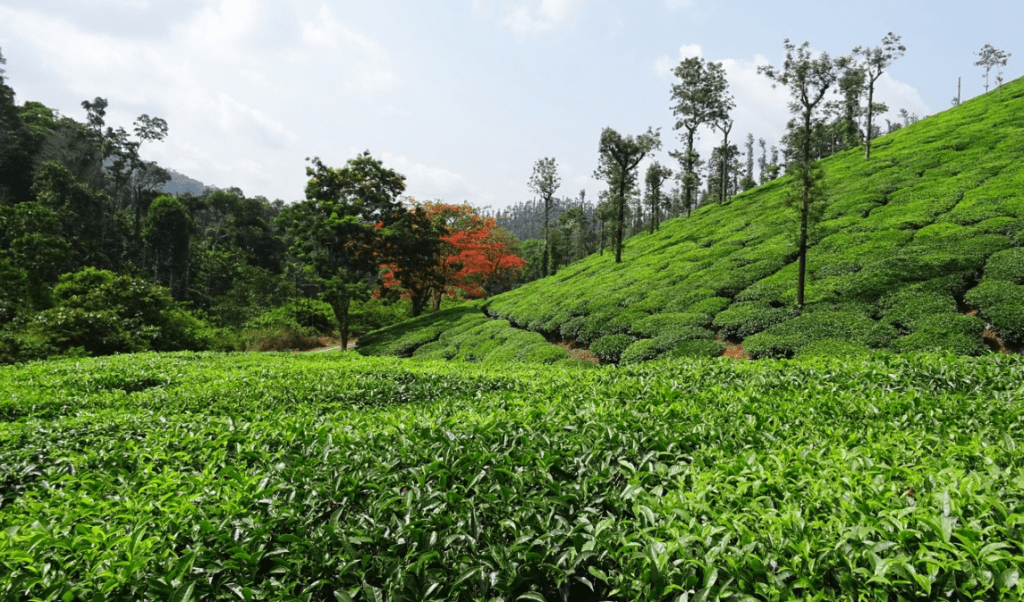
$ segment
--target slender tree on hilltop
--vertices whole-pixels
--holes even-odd
[[[660,131],[649,128],[646,133],[635,136],[623,136],[611,128],[605,128],[601,135],[599,146],[599,165],[594,175],[595,179],[603,179],[609,184],[611,204],[613,208],[616,223],[615,242],[615,263],[621,263],[623,232],[626,217],[625,212],[628,194],[635,187],[637,176],[636,171],[639,164],[649,153],[660,148]]]
[[[904,55],[906,48],[900,42],[901,37],[890,32],[882,39],[882,46],[867,48],[858,46],[853,49],[853,54],[863,57],[863,61],[859,67],[865,72],[865,83],[868,97],[867,108],[867,121],[865,141],[865,160],[870,159],[872,125],[874,111],[873,100],[875,84],[884,71],[898,58]],[[847,62],[846,66],[850,66],[853,62]]]
[[[983,67],[985,70],[984,76],[985,80],[985,89],[988,93],[989,85],[989,76],[990,70],[994,67],[1001,67],[1007,65],[1007,60],[1012,54],[999,50],[989,44],[985,44],[979,53],[975,53],[980,59],[973,65]],[[1003,80],[1001,70],[997,70],[997,84],[1001,85]]]
[[[676,118],[674,130],[686,130],[681,136],[686,143],[686,150],[682,153],[669,153],[681,163],[682,171],[684,201],[688,217],[694,204],[694,198],[697,188],[697,179],[695,171],[696,156],[693,147],[698,128],[705,124],[715,123],[728,117],[728,113],[734,106],[732,98],[728,93],[728,83],[725,76],[725,71],[721,63],[708,63],[698,56],[683,60],[673,71],[679,81],[672,86],[673,112]]]
[[[554,158],[543,158],[536,161],[532,175],[528,183],[529,187],[544,202],[543,225],[543,234],[544,240],[542,264],[542,272],[543,276],[549,275],[550,248],[549,237],[549,223],[551,219],[550,213],[554,195],[560,184],[560,179],[557,172],[557,164]]]
[[[715,127],[721,131],[724,137],[720,155],[720,174],[721,174],[719,203],[724,202],[727,197],[728,167],[729,161],[729,150],[728,137],[734,123],[732,119],[726,118],[714,123]]]
[[[798,117],[790,122],[793,129],[791,133],[797,152],[795,159],[796,177],[795,181],[799,186],[799,196],[800,228],[798,246],[799,269],[798,276],[797,303],[802,309],[805,299],[806,259],[809,227],[812,205],[816,199],[816,184],[818,177],[813,168],[811,157],[813,127],[817,110],[828,92],[836,83],[843,69],[849,66],[851,59],[847,57],[832,58],[824,51],[815,59],[809,51],[809,43],[805,42],[799,47],[785,39],[786,59],[781,70],[769,65],[759,67],[758,71],[772,80],[789,88],[794,99],[789,108]]]

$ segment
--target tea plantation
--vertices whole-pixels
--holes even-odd
[[[1019,568],[1024,564],[1024,358],[992,354],[981,358],[929,355],[737,362],[724,359],[668,360],[617,368],[583,369],[569,363],[494,367],[362,357],[356,354],[206,354],[174,353],[57,361],[0,367],[0,600],[25,600],[409,600],[673,600],[1019,600],[1024,594]]]
[[[615,264],[611,253],[595,255],[562,269],[558,274],[496,297],[487,307],[488,314],[512,326],[583,344],[605,361],[631,363],[667,356],[719,356],[723,350],[715,339],[739,342],[753,358],[782,358],[823,353],[868,354],[873,348],[901,352],[940,350],[963,355],[982,355],[997,347],[1018,351],[1024,344],[1024,78],[874,141],[871,161],[864,161],[863,149],[853,149],[820,161],[826,198],[818,204],[822,216],[812,231],[808,260],[807,306],[796,308],[798,213],[787,205],[790,177],[781,178],[662,225],[653,235],[641,234],[627,240],[622,264]],[[407,355],[441,336],[435,331],[415,331],[408,325],[378,333],[362,353]],[[431,345],[425,354],[454,353],[449,345]]]

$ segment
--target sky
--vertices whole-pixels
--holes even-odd
[[[527,184],[537,159],[555,157],[562,183],[557,196],[577,196],[582,189],[592,201],[605,184],[594,179],[600,133],[607,126],[629,135],[661,127],[662,149],[652,159],[674,167],[668,152],[683,148],[671,109],[672,69],[684,58],[695,55],[724,65],[736,106],[731,140],[740,146],[748,133],[777,144],[788,119],[788,92],[756,72],[759,65],[782,66],[785,38],[834,55],[847,54],[856,46],[877,46],[889,31],[899,34],[907,50],[878,81],[875,98],[891,107],[890,120],[901,107],[922,117],[949,109],[960,76],[965,101],[984,92],[983,70],[973,64],[985,43],[1012,54],[1002,74],[1007,82],[1024,75],[1024,4],[1017,0],[981,0],[971,3],[931,0],[837,2],[824,0],[435,0],[320,1],[311,0],[0,0],[0,45],[18,102],[37,101],[84,122],[83,100],[108,99],[107,125],[130,130],[139,114],[162,117],[170,124],[167,139],[142,145],[141,156],[213,186],[241,188],[245,194],[290,202],[303,199],[308,159],[315,156],[336,168],[365,150],[407,177],[407,194],[421,201],[436,200],[499,209],[534,198]],[[720,140],[718,132],[702,127],[697,149],[705,158]]]

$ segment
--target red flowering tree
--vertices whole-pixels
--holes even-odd
[[[519,242],[513,235],[498,227],[495,219],[481,216],[469,205],[458,205],[435,202],[428,202],[417,206],[409,213],[428,218],[433,228],[418,227],[417,231],[428,237],[435,232],[440,233],[440,242],[433,260],[424,262],[418,253],[416,261],[404,261],[401,252],[385,262],[384,288],[393,289],[402,288],[404,297],[412,299],[414,315],[419,314],[424,294],[431,300],[433,311],[438,311],[443,295],[455,296],[460,290],[467,296],[473,298],[486,297],[488,286],[511,282],[526,263],[519,255]],[[409,236],[395,243],[395,248],[418,244]]]

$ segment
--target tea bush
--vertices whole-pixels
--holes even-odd
[[[991,355],[976,359],[940,354],[863,356],[861,347],[855,357],[749,362],[715,359],[683,359],[588,369],[581,363],[476,365],[361,357],[357,354],[144,354],[39,362],[0,369],[0,600],[38,600],[389,600],[777,600],[1015,600],[1023,598],[1024,526],[1019,510],[1024,494],[1019,443],[1024,437],[1024,357]]]

